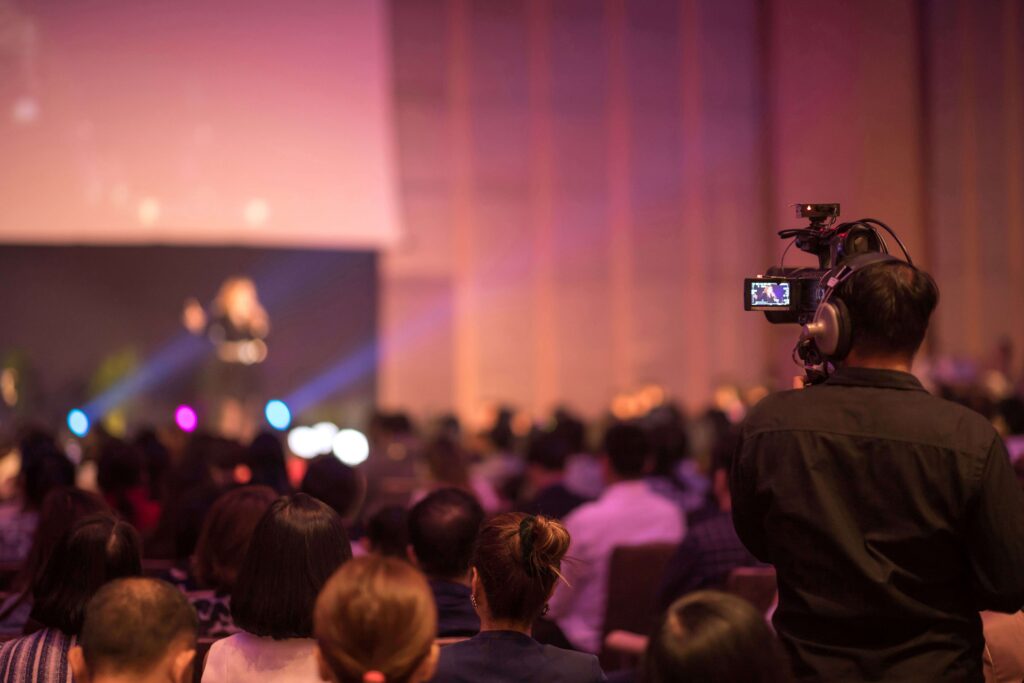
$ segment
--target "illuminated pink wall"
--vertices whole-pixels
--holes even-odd
[[[1022,141],[1022,10],[1016,0],[998,2],[882,0],[694,0],[642,2],[580,0],[485,3],[452,1],[392,3],[396,108],[401,192],[407,238],[383,260],[383,401],[426,412],[454,406],[469,415],[488,400],[504,399],[539,412],[560,400],[595,413],[618,391],[657,381],[693,406],[706,400],[715,381],[730,379],[746,384],[795,374],[788,357],[797,330],[774,327],[741,310],[740,281],[776,261],[783,245],[773,232],[795,224],[789,205],[797,201],[840,201],[846,218],[869,216],[885,219],[902,234],[919,262],[937,275],[944,297],[930,346],[943,353],[985,356],[1001,334],[1024,340],[1024,165]]]

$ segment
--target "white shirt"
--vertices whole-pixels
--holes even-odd
[[[320,683],[315,653],[316,640],[301,638],[278,640],[261,637],[243,632],[214,642],[209,651],[202,677],[202,683]]]
[[[578,648],[594,653],[599,651],[608,590],[608,576],[611,554],[615,547],[665,542],[676,543],[682,540],[686,530],[684,515],[679,507],[653,491],[641,479],[611,484],[597,501],[580,506],[563,521],[571,536],[567,560],[562,565],[562,571],[569,585],[560,582],[549,604],[549,618],[554,619],[572,644]]]

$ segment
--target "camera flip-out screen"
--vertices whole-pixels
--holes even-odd
[[[746,279],[745,284],[745,310],[793,310],[795,303],[790,280],[777,279]]]

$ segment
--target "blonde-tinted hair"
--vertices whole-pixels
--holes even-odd
[[[531,625],[540,615],[556,581],[561,578],[561,563],[570,545],[570,535],[561,523],[554,519],[517,513],[505,513],[496,516],[482,526],[477,541],[472,562],[478,573],[487,601],[488,608],[493,617]]]
[[[349,561],[328,580],[317,598],[314,613],[314,633],[324,660],[339,683],[360,683],[367,671],[381,671],[388,683],[406,683],[431,651],[436,635],[437,616],[433,595],[423,575],[406,562],[390,557],[366,556]]]

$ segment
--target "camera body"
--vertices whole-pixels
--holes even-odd
[[[774,324],[806,324],[812,321],[826,289],[827,275],[850,258],[860,254],[885,251],[885,244],[875,229],[862,221],[834,225],[840,213],[840,204],[805,204],[796,205],[797,217],[807,219],[810,224],[806,227],[780,231],[779,236],[784,239],[791,239],[798,248],[817,257],[819,268],[774,266],[767,269],[764,274],[744,280],[744,310],[763,312],[768,321]]]

